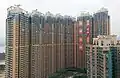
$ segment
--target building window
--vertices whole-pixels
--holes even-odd
[[[103,46],[104,42],[102,40],[101,42],[101,46]]]

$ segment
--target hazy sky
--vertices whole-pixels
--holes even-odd
[[[21,7],[30,12],[35,9],[37,9],[41,12],[44,13],[48,11],[52,12],[53,14],[60,13],[63,15],[70,15],[75,16],[79,13],[81,12],[79,11],[87,11],[91,13],[93,13],[100,9],[102,7],[108,8],[109,12],[109,14],[111,17],[111,24],[112,34],[115,34],[120,35],[120,26],[119,28],[120,22],[120,0],[2,0],[0,4],[0,12],[1,10],[0,15],[0,41],[3,41],[5,38],[5,21],[7,10],[6,11],[7,7],[8,7],[15,4],[19,4],[23,5]]]

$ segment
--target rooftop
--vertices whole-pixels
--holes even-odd
[[[108,9],[103,7],[101,8],[99,8],[101,9],[96,12],[108,12]]]
[[[13,6],[9,6],[11,7],[7,8],[8,13],[23,13],[27,14],[28,12],[21,8],[19,7],[22,5],[15,5]]]

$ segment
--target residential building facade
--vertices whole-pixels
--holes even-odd
[[[108,14],[108,10],[105,8],[100,8],[102,9],[98,10],[98,12],[94,13],[93,16],[93,38],[95,38],[99,35],[110,35],[110,16]]]
[[[86,68],[86,57],[85,48],[86,44],[91,44],[92,40],[92,16],[88,13],[82,13],[78,18],[77,16],[77,20],[74,25],[74,67],[82,68]]]
[[[119,53],[120,45],[117,44],[117,42],[116,35],[110,35],[106,36],[102,35],[103,36],[98,36],[98,37],[93,39],[93,44],[89,45],[88,44],[86,48],[87,60],[87,72],[88,78],[118,78],[119,76],[119,67],[117,67],[119,64],[119,57],[120,57]]]
[[[45,14],[43,14],[36,10],[33,10],[32,13],[28,13],[28,12],[19,7],[19,5],[17,5],[9,8],[8,9],[8,15],[6,21],[6,73],[6,78],[48,78],[48,76],[60,69],[62,68],[73,67],[74,63],[73,45],[73,28],[74,22],[72,17],[68,16],[62,16],[59,14],[54,15],[49,12],[48,12]]]
[[[29,55],[29,20],[28,13],[22,9],[17,5],[18,6],[10,6],[12,7],[8,8],[8,12],[6,22],[6,65],[5,63],[6,67],[5,72],[6,74],[6,78],[29,78],[29,57],[28,59]]]
[[[93,58],[95,59],[95,64],[99,64],[97,62],[97,57],[88,57],[88,51],[86,55],[86,51],[92,50],[90,49],[86,49],[86,44],[92,44],[92,40],[94,42],[96,41],[91,39],[94,37],[96,37],[96,35],[99,35],[99,33],[95,33],[99,31],[101,35],[102,34],[109,35],[109,17],[107,12],[105,9],[105,12],[100,12],[95,14],[93,18],[89,13],[82,13],[81,16],[77,17],[77,21],[72,17],[67,15],[63,16],[59,14],[53,15],[52,13],[48,12],[45,14],[40,13],[38,10],[34,10],[30,13],[29,13],[21,8],[18,4],[7,9],[8,15],[7,13],[6,26],[6,61],[5,72],[6,78],[48,78],[48,76],[60,69],[65,68],[71,67],[82,68],[87,68],[88,66],[92,66],[92,60],[90,65],[85,63],[90,59]],[[106,75],[105,72],[109,72],[106,70],[107,66],[105,69],[104,67],[107,63],[109,67],[108,68],[112,67],[113,63],[107,60],[114,58],[110,57],[106,58],[109,53],[111,53],[110,56],[114,55],[110,52],[103,52],[103,47],[100,46],[101,53],[101,56],[98,58],[103,58],[104,60],[100,61],[103,66],[103,70],[98,72],[104,72],[103,74],[99,73],[101,78],[101,75],[103,75],[102,77]],[[110,40],[106,40],[106,42],[110,43],[112,44],[107,44],[107,48],[109,46],[113,46],[113,43],[117,44],[114,37],[109,37],[113,39],[113,41],[109,42],[108,41]],[[98,24],[101,24],[102,28],[103,29],[99,30],[99,28],[94,28],[98,26]],[[98,47],[99,47],[99,45],[93,45],[93,47]],[[116,70],[111,72],[113,73],[119,71],[115,69]],[[97,55],[97,50],[93,52]],[[118,60],[119,56],[119,55],[114,59],[118,58]],[[120,65],[115,64],[116,67]],[[90,72],[94,69],[88,68],[92,70],[88,72]],[[97,72],[97,69],[94,71]],[[90,77],[94,77],[93,75]],[[90,46],[87,47],[91,47],[91,45]]]

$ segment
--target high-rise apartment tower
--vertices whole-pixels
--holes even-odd
[[[86,44],[90,44],[92,41],[92,17],[89,13],[83,12],[85,13],[81,13],[81,14],[78,18],[77,16],[77,20],[74,25],[74,67],[81,68],[86,68],[86,57],[85,48]]]
[[[19,5],[15,5],[17,6],[10,6],[12,7],[8,8],[8,12],[6,22],[6,70],[5,68],[6,74],[6,78],[29,78],[29,57],[28,59],[29,55],[29,34],[30,36],[29,27],[29,17],[27,12],[20,8],[19,9]]]
[[[110,16],[108,14],[108,10],[105,8],[101,8],[98,12],[94,13],[93,18],[93,38],[95,38],[99,35],[110,35]]]

